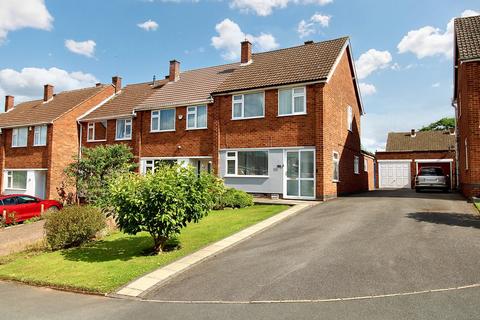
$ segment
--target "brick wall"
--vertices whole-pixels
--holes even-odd
[[[420,159],[453,159],[452,166],[452,178],[453,186],[457,185],[456,184],[455,176],[456,168],[455,155],[455,151],[424,152],[376,152],[376,160],[413,160],[410,165],[411,165],[410,171],[411,173],[411,187],[414,188],[414,179],[417,172],[416,164],[415,160]],[[376,167],[376,178],[375,185],[378,189],[379,183],[378,164]]]
[[[457,120],[458,136],[459,174],[459,178],[460,188],[463,194],[468,197],[475,196],[480,196],[480,75],[480,62],[476,62],[460,63],[458,70],[458,112],[459,116]],[[466,152],[468,153],[468,170],[466,163],[467,159]],[[467,152],[465,146],[465,138],[467,141]]]

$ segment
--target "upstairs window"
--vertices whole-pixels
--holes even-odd
[[[339,153],[334,151],[332,157],[333,171],[333,175],[332,179],[334,182],[338,182],[339,180],[339,169],[340,171],[339,164],[340,159],[339,157]]]
[[[306,102],[305,87],[295,88],[283,89],[279,90],[279,116],[285,115],[289,115],[304,114],[306,113]]]
[[[358,156],[354,156],[354,174],[359,174],[359,158]]]
[[[101,121],[99,122],[89,122],[87,126],[87,141],[90,142],[102,141],[106,141],[107,133],[107,121]]]
[[[187,129],[206,129],[207,127],[207,106],[203,105],[201,106],[196,106],[188,107],[187,110]]]
[[[232,105],[233,103],[232,112],[232,119],[243,119],[264,117],[264,92],[255,93],[236,95],[232,96]]]
[[[352,132],[353,130],[353,111],[351,106],[348,106],[347,109],[347,126],[348,130]]]
[[[152,111],[151,116],[151,132],[174,131],[175,131],[175,123],[176,111],[173,107],[172,109],[165,109]]]
[[[132,119],[117,119],[116,124],[116,140],[130,140],[132,135]]]
[[[34,133],[34,146],[45,146],[47,143],[47,125],[43,125],[41,126],[35,126]]]
[[[12,131],[12,147],[25,147],[27,146],[28,134],[28,129],[27,127],[23,127],[21,128],[14,128]]]

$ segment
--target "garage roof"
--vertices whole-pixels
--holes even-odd
[[[386,147],[386,152],[423,151],[443,151],[454,150],[455,142],[455,135],[450,133],[449,131],[420,131],[412,135],[411,132],[389,132]]]

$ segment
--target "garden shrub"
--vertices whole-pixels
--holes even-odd
[[[105,216],[99,209],[91,206],[68,206],[57,212],[47,212],[44,216],[46,221],[44,227],[47,242],[52,249],[55,250],[79,246],[95,237],[96,233],[105,228]]]
[[[226,188],[215,204],[215,210],[221,210],[225,208],[244,208],[253,205],[253,197],[249,194],[241,190],[236,189],[232,188]]]

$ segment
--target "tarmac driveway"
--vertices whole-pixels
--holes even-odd
[[[246,241],[223,253],[198,265],[147,294],[146,299],[173,301],[246,301],[310,300],[360,297],[374,295],[409,293],[426,290],[450,288],[480,283],[480,222],[478,213],[463,198],[456,194],[426,193],[417,194],[409,190],[378,191],[337,199],[317,206]]]

